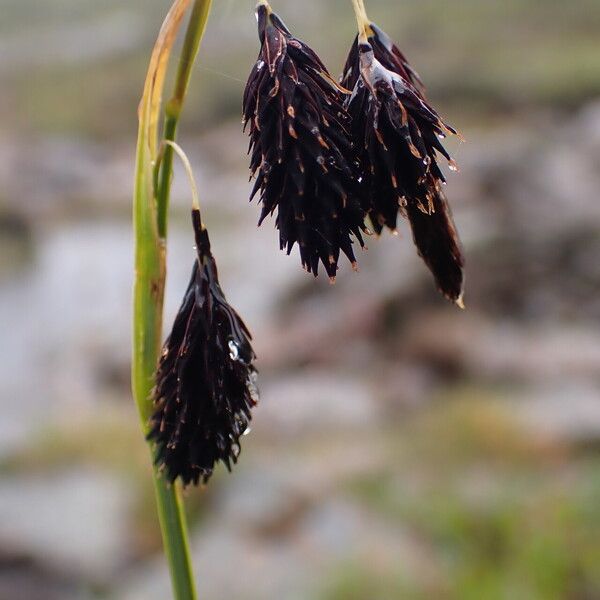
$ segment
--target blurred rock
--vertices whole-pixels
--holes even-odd
[[[87,584],[78,583],[59,573],[39,564],[25,555],[20,555],[13,552],[5,554],[0,548],[0,600],[13,600],[17,598],[21,600],[90,600],[94,596],[86,591]]]
[[[261,385],[261,402],[258,411],[260,428],[279,436],[296,438],[334,429],[343,429],[364,428],[377,422],[379,409],[371,391],[361,378],[349,373],[331,372],[313,369],[296,374],[290,374],[277,380],[268,380]]]
[[[566,379],[561,383],[541,385],[528,393],[517,395],[515,402],[518,413],[532,430],[551,435],[570,444],[595,447],[600,441],[600,385]]]
[[[5,477],[0,481],[0,543],[11,550],[33,558],[44,566],[72,576],[83,576],[90,581],[106,583],[123,568],[129,557],[129,515],[131,499],[128,489],[118,479],[105,473],[88,470],[70,470],[37,475]]]
[[[243,533],[225,520],[209,525],[194,536],[193,546],[196,571],[205,596],[215,600],[234,598],[241,600],[301,600],[316,598],[329,573],[348,564],[366,562],[373,569],[399,568],[407,578],[424,576],[430,573],[425,553],[407,531],[392,527],[351,501],[343,499],[325,500],[308,512],[294,531],[294,535],[271,538],[257,538]],[[137,574],[115,597],[124,600],[157,600],[167,598],[170,592],[170,585],[163,563],[157,563]]]

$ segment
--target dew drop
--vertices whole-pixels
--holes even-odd
[[[239,348],[235,341],[231,338],[228,343],[229,353],[230,358],[233,360],[238,360],[239,358]]]

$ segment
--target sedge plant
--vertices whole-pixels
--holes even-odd
[[[192,69],[205,28],[212,0],[195,0],[191,13],[178,67],[173,95],[166,106],[164,127],[159,137],[159,125],[165,77],[170,55],[179,30],[191,4],[190,0],[176,0],[165,18],[152,53],[138,112],[139,124],[136,157],[133,209],[135,248],[132,381],[133,392],[144,433],[148,436],[153,408],[152,395],[156,368],[161,350],[163,309],[166,274],[166,253],[167,219],[173,163],[173,146],[161,144],[160,139],[174,141]],[[164,548],[170,572],[174,597],[178,600],[193,600],[197,598],[191,565],[185,513],[180,486],[170,483],[162,477],[154,459],[155,449],[151,446],[155,495]]]
[[[364,247],[363,236],[396,231],[398,216],[408,221],[418,253],[434,276],[439,291],[458,306],[463,307],[464,258],[443,186],[446,182],[438,163],[441,155],[455,171],[456,167],[440,140],[458,133],[429,105],[420,78],[391,39],[367,17],[364,0],[351,0],[359,29],[339,81],[333,77],[317,54],[293,34],[265,0],[256,4],[260,52],[250,74],[243,98],[243,120],[250,138],[250,170],[255,182],[251,197],[257,196],[262,206],[259,223],[274,214],[281,248],[289,254],[297,244],[303,268],[316,277],[320,267],[334,282],[340,258],[345,256],[356,271],[355,246]],[[140,104],[134,195],[135,264],[132,386],[144,434],[150,445],[157,509],[175,600],[196,599],[181,486],[207,483],[219,461],[229,469],[236,461],[258,396],[250,332],[235,310],[229,305],[219,283],[217,268],[200,210],[199,195],[187,156],[175,140],[192,70],[207,22],[212,0],[175,0],[165,19],[152,53]],[[166,247],[170,191],[175,156],[183,160],[192,188],[192,224],[197,252],[187,290],[166,342],[161,346],[166,266]],[[189,16],[171,98],[162,106],[165,77],[174,42],[188,12]]]

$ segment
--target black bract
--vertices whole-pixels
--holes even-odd
[[[172,482],[179,477],[184,484],[206,482],[212,474],[217,461],[221,461],[230,469],[240,453],[240,437],[247,431],[252,407],[257,404],[256,371],[253,365],[255,357],[250,341],[252,336],[233,308],[228,304],[219,284],[216,264],[212,255],[207,231],[202,227],[199,211],[193,210],[192,215],[196,239],[197,255],[189,285],[173,326],[172,331],[164,346],[157,373],[154,395],[156,409],[151,419],[151,429],[148,437],[157,444],[156,462],[164,471],[167,479]]]
[[[414,241],[419,253],[433,273],[440,291],[447,297],[458,304],[462,304],[464,260],[459,240],[442,186],[446,182],[437,162],[439,154],[449,161],[451,170],[457,168],[440,141],[448,134],[456,134],[455,130],[443,122],[436,112],[425,100],[420,80],[403,55],[384,32],[371,23],[368,40],[355,40],[346,64],[341,84],[353,90],[347,106],[352,119],[353,136],[362,167],[361,175],[368,199],[366,208],[374,230],[379,234],[385,226],[395,231],[399,212],[405,214],[411,225]]]
[[[258,193],[262,206],[259,224],[270,214],[277,212],[276,223],[280,236],[280,247],[289,253],[298,242],[303,268],[317,276],[320,261],[331,278],[335,278],[340,252],[344,253],[355,267],[356,261],[352,246],[353,237],[363,246],[361,232],[365,230],[356,156],[350,139],[348,114],[343,106],[345,95],[316,54],[302,42],[293,37],[281,20],[265,5],[256,8],[261,49],[246,86],[243,103],[244,124],[249,127],[251,160],[250,169],[256,180],[251,199]]]

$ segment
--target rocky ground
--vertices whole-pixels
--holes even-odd
[[[297,258],[279,254],[271,224],[256,229],[257,206],[247,206],[242,154],[230,152],[242,141],[236,123],[184,143],[194,160],[226,292],[254,330],[261,374],[262,401],[234,475],[219,474],[205,492],[190,491],[195,562],[205,597],[263,599],[431,597],[435,593],[463,599],[489,588],[490,598],[516,588],[523,598],[594,598],[600,593],[594,536],[600,533],[598,447],[600,437],[598,256],[600,215],[594,192],[600,183],[600,104],[590,104],[555,127],[553,114],[497,131],[467,131],[468,143],[456,149],[463,174],[452,177],[449,191],[468,255],[467,311],[461,312],[440,300],[407,235],[370,240],[356,275],[344,264],[335,287],[302,273]],[[0,386],[3,403],[0,496],[0,597],[32,598],[166,598],[169,584],[161,557],[152,557],[158,545],[143,450],[128,393],[131,239],[126,214],[130,168],[130,148],[111,150],[81,143],[48,141],[54,152],[33,152],[13,140],[0,148],[5,194],[3,251],[21,259],[4,266],[0,299],[6,355],[0,366]],[[192,261],[185,178],[179,174],[176,184],[167,313],[173,317]],[[36,178],[7,178],[34,160]],[[61,170],[65,160],[73,161],[68,176]],[[39,204],[18,202],[25,195]]]

